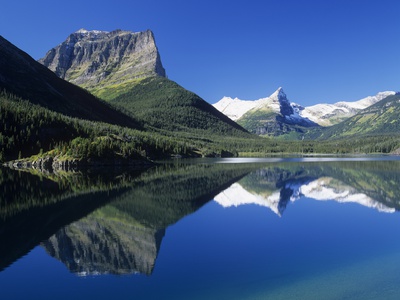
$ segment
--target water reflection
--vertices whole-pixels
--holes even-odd
[[[399,209],[400,197],[398,184],[400,177],[398,161],[387,162],[383,161],[370,161],[366,162],[342,162],[319,164],[292,164],[285,166],[274,166],[257,170],[243,179],[235,183],[215,197],[215,201],[224,207],[237,206],[248,204],[254,204],[270,208],[277,216],[282,216],[289,203],[297,201],[303,198],[307,198],[319,201],[335,201],[341,203],[356,203],[363,206],[375,209],[381,212],[392,213]]]
[[[140,273],[150,275],[152,272],[165,230],[143,226],[134,219],[120,212],[115,211],[111,206],[107,206],[98,210],[87,217],[70,225],[65,227],[58,231],[46,241],[42,243],[48,254],[63,262],[71,272],[75,273],[81,276],[104,274],[120,274]]]
[[[10,170],[5,168],[0,168],[0,271],[27,253],[42,241],[47,239],[61,228],[84,217],[93,211],[106,204],[127,191],[131,180],[139,175],[140,171],[132,170],[122,174],[113,170],[107,172],[95,173],[44,174],[40,173],[31,174],[27,172]]]
[[[78,275],[139,273],[148,275],[152,274],[167,227],[197,210],[212,199],[226,207],[247,204],[256,204],[267,207],[281,216],[291,203],[305,197],[321,201],[332,200],[340,202],[353,202],[385,212],[393,212],[399,209],[400,201],[400,161],[344,161],[340,162],[290,162],[261,164],[177,164],[163,165],[147,170],[138,171],[126,170],[115,170],[99,173],[49,174],[32,174],[0,168],[0,271],[39,244],[45,248],[48,254],[63,262],[70,271]]]
[[[71,271],[80,275],[109,273],[116,274],[140,273],[151,274],[166,228],[186,215],[194,212],[220,192],[253,170],[255,166],[244,165],[240,167],[213,165],[166,165],[155,167],[145,172],[117,170],[91,174],[85,173],[63,174],[31,174],[2,169],[2,196],[0,215],[0,270],[4,268],[42,242],[48,253],[63,262]]]

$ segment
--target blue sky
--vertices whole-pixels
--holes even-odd
[[[323,102],[332,103],[343,100],[352,101],[386,90],[400,91],[400,23],[399,18],[400,0],[357,1],[347,0],[300,0],[228,1],[154,0],[138,1],[132,0],[95,1],[75,0],[66,1],[42,0],[5,0],[0,11],[0,34],[36,59],[43,57],[47,51],[65,40],[69,34],[81,28],[111,31],[115,29],[138,31],[150,29],[154,32],[163,63],[169,78],[199,95],[210,103],[214,103],[224,96],[237,97],[241,99],[252,100],[271,95],[279,86],[283,87],[289,99],[303,105],[310,105]]]

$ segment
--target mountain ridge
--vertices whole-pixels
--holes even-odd
[[[361,110],[366,108],[374,104],[395,93],[394,91],[384,91],[372,96],[368,96],[355,101],[340,101],[332,104],[324,103],[320,103],[313,105],[304,107],[294,102],[290,102],[291,106],[296,110],[300,117],[305,118],[322,126],[329,126],[334,125],[354,115]],[[268,99],[274,99],[282,87],[280,87],[273,93],[267,97],[254,100],[242,100],[238,98],[233,98],[225,96],[212,105],[236,122],[241,119],[246,113],[254,109],[260,109],[267,104],[268,106],[277,113],[280,109],[268,103]]]
[[[398,119],[400,112],[400,93],[395,93],[358,112],[358,113],[338,124],[331,126],[320,132],[320,135],[313,136],[322,139],[332,139],[343,138],[351,136],[374,135],[378,136],[391,135],[398,135],[400,128],[400,123]],[[384,147],[383,142],[381,147]]]
[[[359,100],[353,101],[340,101],[333,104],[323,103],[310,106],[306,107],[302,113],[303,116],[307,117],[322,126],[329,126],[337,124],[346,119],[353,116],[360,111],[384,99],[389,96],[396,94],[394,91],[384,91],[380,92],[373,96],[368,96]]]

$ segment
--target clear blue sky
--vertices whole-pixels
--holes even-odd
[[[261,0],[257,1],[179,0],[124,0],[102,1],[71,0],[67,1],[41,0],[3,0],[0,13],[0,34],[36,59],[43,57],[47,51],[65,40],[69,34],[81,28],[111,31],[115,29],[138,31],[150,29],[154,32],[163,64],[166,69],[168,77],[213,104],[225,95],[242,99],[252,100],[268,96],[282,85],[290,100],[303,105],[310,105],[322,102],[332,103],[342,100],[351,101],[386,90],[400,91],[400,0],[389,0],[356,1],[349,0]]]

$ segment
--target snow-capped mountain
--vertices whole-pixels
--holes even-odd
[[[319,104],[303,108],[305,109],[300,112],[301,116],[309,119],[322,126],[329,126],[334,125],[354,115],[360,111],[374,104],[391,95],[395,95],[395,91],[385,91],[379,93],[374,96],[369,96],[360,100],[352,102],[348,102],[342,101],[332,104]]]
[[[281,189],[268,193],[268,195],[261,195],[247,190],[238,182],[233,184],[227,189],[216,196],[214,200],[222,206],[227,207],[253,204],[270,208],[276,215],[281,216],[289,202],[294,202],[304,197],[320,201],[335,201],[341,203],[356,203],[366,207],[372,208],[381,212],[394,213],[396,209],[388,207],[364,194],[359,192],[353,188],[342,183],[330,177],[324,177],[313,180],[309,180],[305,182],[301,182],[291,181],[286,183]],[[289,198],[285,198],[284,195],[290,195]],[[283,189],[286,192],[282,193]]]
[[[249,112],[265,111],[281,113],[288,123],[304,126],[315,123],[322,126],[330,126],[338,123],[354,115],[361,110],[366,108],[395,93],[392,91],[387,91],[352,102],[341,101],[334,104],[318,104],[308,107],[304,107],[298,104],[288,101],[286,95],[280,87],[271,96],[255,100],[241,100],[237,98],[224,97],[219,101],[212,105],[233,120],[239,121]]]
[[[240,118],[248,111],[254,108],[259,105],[262,101],[269,99],[269,97],[260,99],[258,100],[250,101],[252,100],[241,100],[237,98],[225,97],[224,96],[221,100],[214,104],[213,105],[213,106],[234,121],[238,120]]]
[[[299,125],[305,127],[319,126],[316,123],[301,115],[301,111],[305,108],[295,103],[291,103],[288,99],[282,88],[280,86],[273,94],[268,97],[253,101],[248,101],[225,97],[218,102],[213,106],[232,119],[236,121],[247,130],[253,133],[264,135],[280,135],[297,129],[293,127]]]
[[[281,111],[281,106],[287,109],[287,115],[292,115],[298,117],[299,108],[300,106],[294,103],[290,103],[281,86],[273,93],[267,97],[256,100],[241,100],[237,98],[224,97],[219,101],[212,105],[233,120],[235,121],[241,118],[245,114],[251,110],[260,110],[268,108],[271,112],[280,113]],[[289,108],[290,106],[296,107],[296,111]]]

